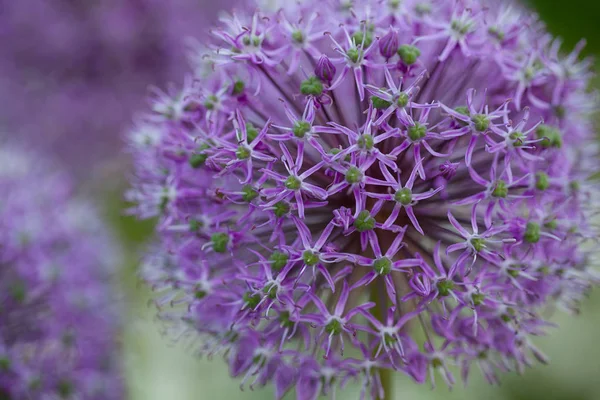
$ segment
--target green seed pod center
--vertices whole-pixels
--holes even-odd
[[[236,151],[236,155],[237,159],[242,160],[248,159],[250,157],[251,153],[251,149],[243,145],[239,145]]]
[[[318,96],[322,94],[323,90],[323,86],[321,81],[315,76],[312,76],[307,79],[301,83],[300,91],[303,95],[307,95]]]
[[[234,84],[232,94],[235,95],[239,95],[243,92],[245,88],[245,84],[243,81],[239,80],[237,80]]]
[[[473,304],[476,306],[482,305],[485,299],[485,295],[481,293],[473,293],[471,297],[472,297]]]
[[[415,125],[408,127],[408,136],[413,142],[418,141],[422,139],[426,136],[427,130],[426,126],[419,123],[415,123]]]
[[[290,205],[285,202],[281,201],[276,203],[273,207],[274,207],[274,213],[276,217],[280,218],[289,213],[290,209]]]
[[[310,250],[305,250],[303,253],[302,258],[304,262],[307,266],[312,266],[316,265],[319,261],[319,256]]]
[[[343,149],[337,148],[331,148],[328,153],[335,155],[339,154],[342,150]],[[344,158],[344,161],[348,161],[347,162],[351,161],[351,156],[350,154],[346,154]]]
[[[460,114],[467,116],[470,116],[470,112],[468,108],[469,107],[463,106],[459,106],[454,109],[454,110]]]
[[[535,76],[535,69],[531,67],[527,67],[524,71],[523,74],[524,78],[529,81],[530,80]]]
[[[526,226],[526,227],[524,235],[524,240],[529,243],[537,243],[540,239],[540,225],[536,223],[532,222],[528,222]]]
[[[361,31],[358,31],[353,34],[352,38],[357,46],[359,46],[363,45],[363,38],[364,40],[364,44],[363,48],[367,48],[372,44],[373,40],[373,36],[371,32],[366,30],[366,34]]]
[[[385,257],[383,257],[376,259],[373,263],[373,269],[380,275],[386,275],[390,273],[392,269],[392,262],[389,258]]]
[[[520,271],[517,269],[510,269],[507,271],[508,275],[509,275],[515,278],[519,276],[520,275]]]
[[[358,63],[360,57],[360,53],[358,49],[356,48],[350,48],[346,53],[348,57],[354,64]]]
[[[451,23],[451,29],[455,32],[464,35],[468,33],[471,27],[471,24],[462,22],[457,20],[453,20]]]
[[[200,221],[192,218],[188,221],[190,233],[191,232],[197,232],[205,225]]]
[[[247,142],[250,143],[257,137],[259,132],[258,131],[251,123],[247,123],[246,126]]]
[[[292,321],[291,320],[291,316],[289,312],[290,311],[282,311],[279,316],[280,326],[284,328],[288,328],[290,329],[294,326],[294,322]]]
[[[230,239],[228,234],[221,232],[210,235],[212,236],[211,237],[211,241],[212,245],[214,251],[218,253],[224,253],[227,249],[228,244]]]
[[[453,289],[455,285],[453,281],[444,279],[440,280],[437,284],[437,288],[440,296],[443,297],[450,295],[450,293]]]
[[[250,292],[246,292],[243,296],[243,300],[245,305],[249,308],[251,309],[255,309],[257,307],[261,300],[261,296],[257,293],[258,294],[253,294]]]
[[[253,356],[252,363],[255,365],[259,368],[263,368],[267,361],[265,356],[261,354],[260,354]]]
[[[552,219],[544,224],[544,227],[550,230],[555,230],[558,226],[558,222],[556,219]]]
[[[304,36],[303,32],[299,30],[295,30],[292,34],[292,38],[294,42],[299,43],[299,44],[304,42]]]
[[[387,109],[391,104],[392,103],[376,96],[371,96],[371,101],[375,109]]]
[[[260,46],[262,41],[260,37],[255,35],[251,35],[249,36],[245,36],[243,39],[243,43],[245,46],[249,46],[251,45],[254,47],[258,47]]]
[[[298,121],[294,124],[293,129],[293,134],[298,138],[304,138],[307,133],[311,130],[311,126],[309,122],[305,121]]]
[[[536,175],[536,188],[541,191],[547,190],[550,185],[549,178],[549,177],[545,172],[538,172]]]
[[[201,145],[196,149],[196,153],[193,154],[189,157],[188,162],[192,168],[196,169],[197,168],[201,167],[205,163],[208,156],[205,152],[205,150],[209,149],[210,145],[206,143],[205,143]]]
[[[394,196],[394,200],[398,203],[403,204],[401,205],[407,206],[411,204],[412,200],[412,193],[411,189],[405,187],[397,191]]]
[[[478,132],[482,132],[486,131],[489,127],[490,122],[489,118],[485,115],[481,114],[475,114],[471,119],[475,127],[475,128]]]
[[[423,2],[425,3],[418,3],[415,7],[415,11],[418,15],[422,16],[430,13],[431,11],[431,5],[427,3]]]
[[[343,326],[341,321],[337,319],[333,319],[325,326],[325,330],[328,334],[333,335],[337,335],[341,334],[343,330]]]
[[[506,182],[502,180],[497,180],[495,184],[494,191],[493,189],[492,196],[495,197],[502,198],[506,198],[508,194],[508,188]]]
[[[470,241],[471,244],[473,248],[476,252],[480,252],[481,251],[486,247],[486,243],[484,239],[482,238],[472,238]]]
[[[509,137],[512,141],[512,144],[514,147],[518,147],[522,146],[525,139],[526,138],[524,134],[520,132],[512,132],[509,136]]]
[[[355,228],[359,232],[363,232],[368,231],[374,229],[376,222],[375,218],[373,218],[368,210],[362,210],[359,214],[354,223]]]
[[[214,95],[209,95],[205,101],[203,105],[208,110],[212,110],[214,109],[217,102],[218,102],[218,98]]]
[[[504,313],[501,317],[502,320],[506,322],[510,322],[516,313],[515,309],[511,307],[509,307],[506,309],[506,313]]]
[[[205,162],[208,157],[206,154],[200,153],[196,153],[198,154],[193,154],[190,156],[188,161],[191,167],[195,169],[201,167]]]
[[[405,45],[407,44],[399,46],[398,53],[403,63],[407,65],[413,65],[421,54],[420,50],[416,47],[411,45]]]
[[[374,146],[374,140],[372,135],[368,134],[362,134],[358,139],[357,144],[361,149],[368,150],[372,150]]]
[[[272,269],[278,272],[282,270],[285,266],[289,260],[289,256],[283,252],[275,251],[271,254],[269,260]]]
[[[347,171],[345,175],[345,178],[348,183],[352,184],[356,184],[362,181],[363,177],[363,174],[361,170],[356,167],[350,167]]]
[[[388,6],[393,10],[397,10],[401,3],[401,0],[389,0],[388,2]]]
[[[388,333],[384,333],[384,338],[383,336],[384,341],[387,346],[393,346],[397,341],[397,339],[392,335]]]
[[[407,106],[409,102],[409,96],[405,93],[400,93],[396,102],[396,103],[399,108],[403,108]]]
[[[573,180],[570,184],[570,188],[574,191],[579,191],[581,187],[581,186],[580,182]]]
[[[502,31],[497,27],[496,27],[493,26],[488,28],[488,33],[499,41],[501,42],[503,41],[505,37],[505,33]]]
[[[265,293],[269,298],[274,299],[276,298],[278,289],[276,284],[272,283],[268,283],[263,289],[263,293]]]
[[[540,143],[541,147],[547,148],[551,147],[558,148],[562,147],[562,136],[559,130],[554,127],[547,125],[541,124],[536,130],[536,137],[539,139],[543,139]]]
[[[170,197],[168,188],[164,188],[160,198],[160,201],[158,205],[159,210],[163,213],[165,212],[170,200]]]
[[[284,185],[287,189],[292,190],[298,190],[301,188],[302,182],[298,177],[291,175],[285,180]]]
[[[250,185],[245,185],[242,189],[242,199],[246,202],[250,202],[256,198],[258,197],[258,192]]]

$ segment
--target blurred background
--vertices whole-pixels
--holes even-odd
[[[270,389],[240,392],[239,382],[229,379],[225,364],[219,359],[211,361],[191,358],[184,344],[173,344],[160,335],[160,328],[154,319],[155,310],[147,304],[153,293],[141,286],[136,277],[137,256],[150,236],[152,223],[141,223],[124,216],[122,196],[128,169],[127,157],[121,152],[122,138],[137,111],[144,110],[150,84],[165,90],[169,82],[179,85],[190,70],[187,60],[190,36],[201,41],[221,10],[232,8],[234,0],[15,0],[0,0],[0,140],[18,138],[58,159],[78,178],[80,193],[94,196],[123,244],[125,257],[118,281],[124,295],[119,299],[128,311],[122,341],[129,400],[271,399]],[[553,361],[549,366],[539,366],[521,376],[505,376],[501,387],[492,387],[475,377],[466,388],[458,386],[451,391],[444,387],[433,390],[401,378],[395,383],[394,397],[415,399],[600,400],[600,294],[598,289],[583,306],[582,315],[575,318],[558,315],[552,318],[561,326],[549,337],[538,341]],[[600,0],[532,0],[527,3],[537,11],[553,33],[563,37],[567,51],[582,37],[587,39],[586,55],[600,55]],[[356,388],[350,386],[338,398],[357,397]]]

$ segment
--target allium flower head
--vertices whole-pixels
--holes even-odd
[[[0,190],[3,194],[0,203],[0,399],[121,399],[123,394],[117,355],[116,337],[119,326],[117,303],[109,282],[115,250],[94,211],[89,205],[73,198],[69,180],[64,174],[54,172],[46,161],[4,144],[0,154]]]
[[[590,179],[598,154],[590,118],[597,99],[588,90],[588,62],[577,59],[580,48],[565,56],[532,13],[506,2],[458,1],[330,1],[286,5],[282,10],[234,14],[213,30],[212,54],[206,58],[214,72],[189,84],[171,98],[158,98],[153,112],[132,133],[131,148],[138,170],[128,198],[138,204],[132,211],[144,217],[159,216],[158,240],[143,265],[142,276],[162,294],[157,300],[162,316],[179,335],[201,335],[200,353],[225,356],[232,375],[242,377],[242,385],[274,384],[278,398],[294,387],[299,399],[313,399],[353,380],[361,382],[363,397],[384,397],[381,371],[398,371],[420,383],[441,378],[450,386],[456,381],[451,368],[457,365],[465,382],[474,367],[495,383],[499,372],[517,370],[547,359],[531,340],[550,325],[541,314],[549,307],[572,311],[595,280],[586,241],[596,235],[590,217],[598,187]]]

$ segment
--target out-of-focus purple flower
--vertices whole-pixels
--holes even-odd
[[[162,84],[167,81],[180,81],[185,71],[186,37],[205,34],[220,8],[233,4],[233,1],[213,2],[202,0],[180,0],[167,2],[160,0],[109,0],[92,2],[57,0],[28,2],[2,1],[0,13],[0,40],[3,44],[0,61],[0,125],[15,136],[28,141],[44,151],[57,154],[84,178],[88,178],[96,163],[105,162],[120,144],[122,133],[130,123],[132,114],[143,106],[148,86]]]
[[[0,206],[0,397],[12,399],[121,399],[124,395],[118,357],[117,336],[120,323],[118,304],[110,284],[115,259],[115,249],[94,209],[86,203],[74,199],[70,180],[42,158],[3,144],[0,154],[0,190],[3,194]]]
[[[203,58],[215,71],[156,101],[152,111],[131,134],[131,147],[138,171],[128,198],[138,204],[132,211],[143,217],[159,216],[158,239],[143,265],[142,276],[162,293],[156,304],[183,306],[160,314],[180,333],[202,336],[201,353],[224,355],[233,373],[251,386],[274,382],[278,398],[295,384],[299,399],[313,399],[353,380],[361,381],[365,397],[383,397],[380,370],[397,370],[421,382],[434,379],[436,370],[449,386],[455,382],[450,365],[459,365],[464,381],[476,366],[494,383],[498,372],[522,369],[546,358],[530,340],[548,326],[541,312],[549,306],[572,311],[595,280],[588,240],[598,235],[590,221],[599,187],[588,178],[595,170],[598,150],[589,118],[598,101],[588,90],[588,61],[578,61],[577,51],[564,57],[536,17],[517,6],[478,1],[380,2],[366,0],[349,2],[317,1],[290,4],[276,12],[260,11],[225,18]],[[398,32],[399,43],[397,47],[388,32]]]

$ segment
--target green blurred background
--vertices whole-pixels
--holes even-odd
[[[238,382],[229,378],[225,363],[220,358],[210,361],[193,358],[183,344],[172,344],[159,333],[159,326],[154,319],[155,311],[148,303],[153,294],[136,280],[135,272],[137,257],[152,229],[152,223],[141,223],[120,214],[123,206],[118,200],[122,195],[117,191],[107,209],[108,216],[126,245],[127,261],[120,280],[128,313],[126,330],[123,336],[124,360],[130,400],[166,400],[272,399],[273,395],[269,388],[241,392]],[[522,376],[505,375],[501,387],[491,387],[476,372],[466,388],[459,384],[450,391],[442,385],[433,391],[429,386],[419,386],[400,376],[395,383],[393,399],[446,400],[460,399],[523,400],[599,400],[600,394],[600,291],[596,290],[583,306],[582,315],[575,317],[557,315],[552,319],[560,325],[549,337],[541,338],[538,342],[551,359],[550,366],[539,365]],[[553,33],[564,38],[566,51],[582,37],[587,39],[586,55],[600,55],[600,0],[530,0],[530,5],[535,8]],[[356,387],[351,386],[338,394],[338,398],[357,398],[359,394]]]

